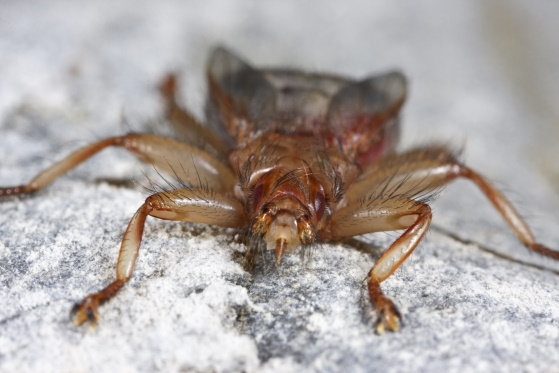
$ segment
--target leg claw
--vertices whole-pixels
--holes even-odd
[[[377,319],[375,323],[375,330],[377,334],[381,335],[387,330],[394,332],[399,331],[402,318],[400,312],[390,299],[384,296],[380,296],[376,301],[377,315]]]
[[[91,323],[92,326],[96,325],[99,319],[99,315],[97,309],[99,305],[99,301],[95,295],[88,295],[80,304],[76,304],[73,308],[71,314],[75,325],[80,325],[87,321]]]

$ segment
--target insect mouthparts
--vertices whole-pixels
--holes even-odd
[[[294,251],[301,243],[298,237],[298,224],[296,219],[292,213],[285,211],[281,211],[273,217],[268,230],[264,237],[268,250],[276,249],[276,262],[279,264],[283,255],[286,251],[290,253]]]
[[[276,254],[276,267],[279,267],[281,263],[287,245],[287,241],[285,239],[281,238],[276,241],[275,256]]]

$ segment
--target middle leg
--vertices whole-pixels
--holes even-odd
[[[120,147],[126,149],[143,161],[186,183],[198,186],[206,184],[218,191],[231,191],[235,182],[235,176],[229,167],[208,153],[199,148],[171,139],[155,135],[130,133],[126,135],[108,138],[81,148],[40,173],[27,184],[13,187],[0,187],[0,197],[21,194],[27,194],[42,189],[59,177],[101,151],[109,147]]]
[[[347,190],[348,204],[354,203],[373,194],[388,195],[392,194],[403,195],[416,199],[440,188],[458,178],[462,178],[472,181],[483,193],[515,233],[521,242],[531,250],[555,259],[559,259],[559,253],[537,242],[530,228],[509,200],[487,180],[478,173],[459,162],[453,152],[442,146],[431,146],[410,151],[405,153],[389,156],[384,160],[365,171],[363,177]]]

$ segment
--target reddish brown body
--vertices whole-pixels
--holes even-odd
[[[103,140],[81,149],[41,173],[25,186],[0,188],[0,195],[30,193],[45,186],[67,171],[108,146],[121,146],[176,179],[177,187],[157,189],[140,207],[128,225],[121,246],[115,281],[100,291],[86,297],[76,308],[75,322],[96,321],[98,305],[110,299],[131,277],[139,249],[145,221],[148,216],[169,220],[196,222],[240,229],[245,233],[248,264],[253,263],[257,254],[265,248],[275,250],[277,266],[285,253],[326,241],[379,231],[405,230],[378,260],[369,273],[368,284],[371,301],[378,314],[376,331],[398,330],[400,315],[390,299],[381,292],[380,283],[390,276],[413,251],[424,236],[432,219],[428,201],[442,186],[461,176],[476,183],[527,248],[559,260],[559,253],[537,243],[530,229],[507,199],[480,175],[459,162],[447,147],[434,145],[396,154],[395,147],[398,137],[398,115],[406,96],[406,80],[402,74],[393,72],[356,81],[336,76],[303,73],[289,70],[256,70],[225,49],[219,48],[212,53],[208,68],[210,92],[207,125],[199,124],[189,112],[179,107],[175,100],[175,80],[171,75],[160,86],[167,103],[167,115],[182,141],[146,134],[130,134]]]

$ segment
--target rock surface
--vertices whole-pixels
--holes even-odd
[[[95,330],[72,325],[68,315],[73,303],[112,280],[122,231],[146,195],[130,179],[145,183],[136,159],[111,148],[31,197],[0,200],[0,371],[5,372],[338,372],[431,372],[554,371],[559,363],[559,264],[527,252],[475,187],[463,181],[449,187],[435,205],[435,216],[429,237],[400,269],[382,286],[400,307],[405,323],[401,332],[375,336],[367,314],[363,280],[379,254],[397,237],[394,233],[365,237],[371,248],[356,250],[344,243],[319,246],[307,268],[296,255],[288,257],[279,272],[259,268],[252,276],[243,270],[237,257],[245,249],[235,241],[235,232],[207,226],[149,219],[133,280],[111,302],[101,308],[101,322]],[[557,3],[511,1],[451,3],[436,1],[360,3],[354,0],[342,7],[334,1],[265,3],[246,1],[181,2],[101,1],[85,3],[58,0],[47,2],[1,2],[0,8],[0,186],[21,184],[70,151],[93,140],[144,127],[161,116],[161,103],[154,86],[169,71],[180,73],[183,102],[201,117],[205,90],[204,65],[210,49],[217,44],[228,45],[258,66],[283,65],[311,70],[336,72],[357,77],[395,67],[404,70],[413,84],[404,117],[403,147],[438,139],[465,147],[465,162],[499,184],[522,211],[542,242],[559,249],[559,183],[558,118],[559,36],[556,32]]]

